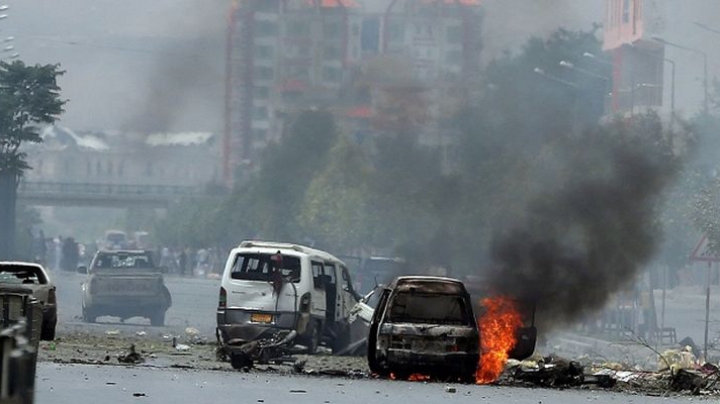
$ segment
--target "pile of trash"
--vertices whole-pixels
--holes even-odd
[[[503,384],[538,386],[552,388],[575,387],[587,387],[611,389],[617,391],[642,393],[647,395],[662,396],[686,394],[697,395],[720,395],[720,369],[714,364],[698,360],[690,346],[679,349],[669,349],[658,355],[657,370],[650,371],[631,366],[614,363],[582,364],[578,361],[571,361],[552,356],[544,357],[536,357],[523,361],[509,360],[505,371],[498,383]]]

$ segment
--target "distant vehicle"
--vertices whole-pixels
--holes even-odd
[[[154,265],[151,252],[139,250],[119,250],[117,251],[98,251],[93,258],[89,268],[80,266],[77,272],[88,275],[82,286],[82,306],[83,320],[90,323],[96,321],[98,317],[106,315],[119,317],[123,320],[137,316],[149,318],[152,326],[164,326],[166,311],[172,306],[172,300],[169,291],[165,285],[162,270]]]
[[[19,262],[0,262],[0,290],[4,287],[18,287],[31,290],[31,295],[41,303],[43,315],[40,339],[48,341],[54,340],[55,336],[57,320],[57,308],[56,287],[52,282],[46,270],[40,265],[35,263]]]
[[[100,247],[101,249],[110,250],[119,250],[128,248],[129,239],[126,232],[118,230],[109,230],[105,232],[104,238]]]
[[[327,252],[295,244],[257,241],[245,241],[229,253],[222,278],[217,313],[217,331],[218,343],[229,351],[232,365],[237,368],[243,367],[254,359],[243,347],[252,342],[268,345],[282,340],[305,346],[308,353],[314,353],[323,340],[336,351],[346,345],[349,337],[348,314],[359,298],[353,290],[350,275],[345,263]]]
[[[387,284],[396,277],[409,274],[408,267],[404,259],[396,257],[392,257],[372,256],[364,258],[357,256],[340,256],[340,259],[347,263],[353,272],[354,288],[360,293],[365,294],[373,290],[379,284]]]
[[[416,373],[449,380],[474,381],[480,354],[480,337],[469,294],[461,281],[442,277],[420,276],[397,277],[383,290],[373,314],[369,330],[367,355],[370,371],[385,377],[392,373],[401,379]]]
[[[147,250],[152,249],[150,238],[150,233],[146,231],[137,231],[132,234],[132,238],[128,241],[126,245],[128,249],[143,250]]]

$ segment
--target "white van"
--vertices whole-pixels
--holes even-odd
[[[308,352],[315,352],[321,341],[325,341],[333,350],[342,349],[349,341],[348,317],[358,298],[352,287],[350,274],[345,263],[327,252],[295,244],[258,241],[245,241],[230,252],[222,277],[217,314],[217,329],[218,339],[222,346],[236,346],[255,341],[268,341],[284,338],[293,331],[297,333],[293,343],[305,346]]]

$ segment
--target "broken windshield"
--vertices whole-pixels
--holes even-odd
[[[231,275],[232,279],[255,281],[272,282],[274,279],[274,274],[279,274],[286,280],[297,284],[301,280],[300,261],[298,257],[284,255],[274,254],[243,253],[237,255],[233,264]]]
[[[462,297],[453,295],[431,294],[405,292],[401,292],[396,294],[390,305],[388,317],[388,322],[395,322],[431,324],[462,325],[468,325],[470,320],[468,315],[465,301]]]
[[[94,270],[113,270],[136,269],[151,269],[155,268],[152,259],[148,254],[142,253],[135,254],[127,253],[104,253],[98,255],[95,259],[92,268]]]

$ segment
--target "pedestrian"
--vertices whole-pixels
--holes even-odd
[[[188,255],[186,251],[187,247],[184,249],[182,249],[179,258],[179,271],[181,276],[185,276],[188,262]]]

